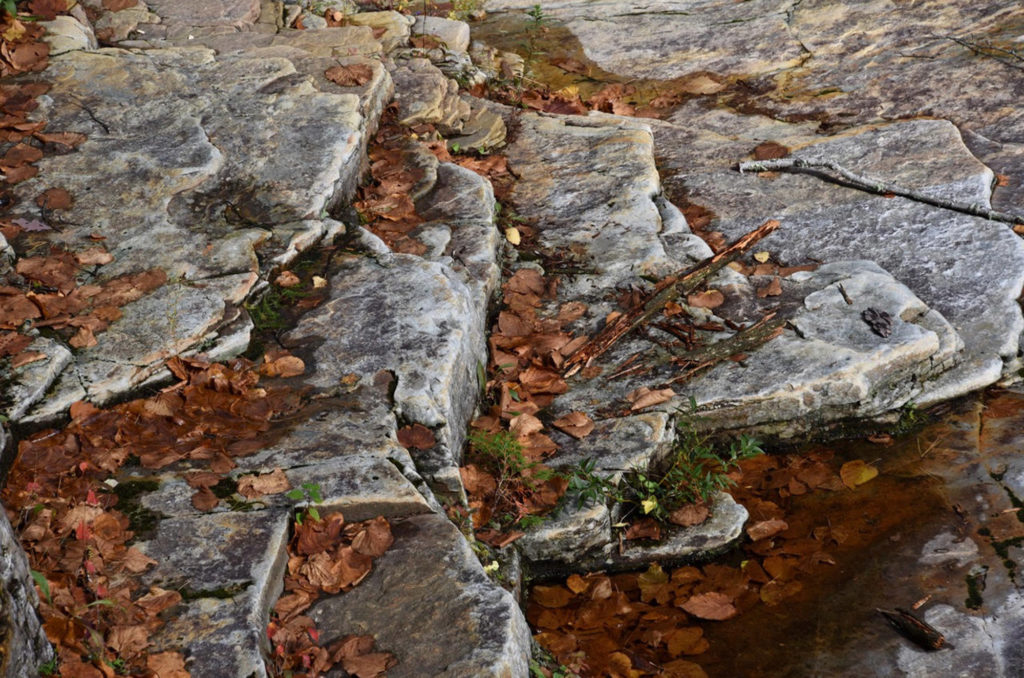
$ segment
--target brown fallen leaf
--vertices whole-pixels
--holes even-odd
[[[721,291],[712,289],[697,293],[688,295],[687,302],[689,306],[697,308],[714,309],[720,306],[724,303],[725,299],[724,295]]]
[[[736,615],[737,611],[730,597],[720,592],[713,591],[692,596],[681,606],[684,611],[698,618],[702,619],[719,621],[729,619]]]
[[[66,189],[54,187],[46,190],[36,198],[36,204],[44,209],[53,210],[59,210],[68,209],[72,204],[72,199],[70,194]]]
[[[238,479],[238,492],[249,500],[260,496],[276,494],[289,490],[293,487],[282,469],[277,468],[269,473],[257,475],[246,475]]]
[[[753,151],[754,160],[762,160],[777,159],[787,157],[790,153],[790,149],[784,145],[771,141],[767,141],[758,145]]]
[[[694,526],[702,523],[709,517],[710,513],[707,505],[700,503],[684,505],[670,513],[668,517],[669,522],[684,527]]]
[[[626,399],[632,404],[631,410],[638,410],[667,402],[677,395],[671,388],[653,390],[647,387],[642,387],[627,394]]]
[[[184,658],[180,652],[172,651],[159,652],[161,653],[151,654],[147,657],[147,668],[155,674],[155,678],[190,678],[191,674],[185,667]]]
[[[756,289],[755,293],[758,298],[763,298],[773,296],[778,296],[782,294],[781,280],[777,275],[767,284]]]
[[[752,541],[756,541],[774,536],[788,529],[789,525],[784,520],[776,519],[770,519],[757,522],[747,527],[746,532]]]
[[[216,507],[219,503],[219,499],[214,494],[208,487],[203,487],[191,496],[191,504],[199,511],[209,511]]]
[[[290,288],[298,285],[302,282],[299,277],[291,271],[285,270],[278,274],[274,280],[274,283],[280,287],[285,288]]]
[[[662,533],[660,525],[653,518],[647,517],[632,523],[626,530],[623,535],[624,540],[649,539],[657,541],[661,541]]]
[[[327,69],[324,74],[327,79],[341,86],[345,87],[362,86],[368,83],[373,78],[373,71],[372,67],[366,64],[360,64],[340,65],[340,64]]]
[[[585,412],[574,411],[554,421],[552,425],[577,439],[582,439],[591,433],[596,425],[594,423]]]
[[[436,439],[431,429],[418,423],[411,426],[406,426],[398,430],[397,435],[399,443],[407,449],[413,449],[424,450],[432,448],[436,443]]]
[[[113,261],[114,257],[102,247],[93,247],[80,252],[75,252],[74,257],[78,264],[83,266],[100,265],[104,265]]]

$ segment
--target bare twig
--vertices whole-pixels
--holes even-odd
[[[741,253],[777,229],[780,225],[778,221],[769,220],[753,231],[749,232],[727,248],[690,269],[673,274],[659,281],[652,295],[645,303],[622,315],[603,329],[594,337],[574,352],[565,362],[565,377],[571,376],[605,352],[621,338],[647,321],[662,310],[666,304],[690,293],[716,272],[738,257]]]
[[[811,160],[790,157],[770,160],[744,162],[737,165],[738,172],[762,172],[775,171],[810,174],[829,181],[880,195],[896,195],[920,202],[970,215],[1012,224],[1024,224],[1024,215],[1002,212],[976,204],[937,198],[918,191],[880,180],[876,178],[859,175],[834,162],[825,160]],[[836,174],[839,178],[829,175],[827,171]]]
[[[951,36],[944,36],[945,38],[958,44],[972,51],[977,55],[992,58],[1012,68],[1020,70],[1024,70],[1024,57],[1015,50],[998,47],[988,42],[975,42]]]

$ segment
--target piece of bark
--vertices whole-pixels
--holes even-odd
[[[895,610],[885,610],[876,608],[897,631],[916,644],[924,649],[934,651],[947,647],[951,647],[946,641],[943,634],[910,612],[902,608],[895,608]]]

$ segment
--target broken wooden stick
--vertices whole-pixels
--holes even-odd
[[[756,229],[744,235],[727,248],[687,270],[675,273],[658,282],[653,293],[645,303],[620,316],[614,321],[605,326],[598,334],[580,347],[564,362],[565,378],[570,377],[604,353],[620,339],[663,310],[666,304],[692,292],[714,274],[756,243],[776,230],[780,224],[777,220],[769,220]]]
[[[782,333],[786,321],[782,319],[774,319],[775,313],[770,313],[753,325],[726,339],[721,340],[702,347],[686,351],[673,351],[677,360],[682,360],[693,363],[716,363],[736,355],[749,352],[772,340]]]
[[[877,609],[897,631],[924,649],[933,651],[951,647],[946,641],[942,633],[910,612],[902,608],[896,608],[892,610]]]
[[[895,195],[938,207],[992,220],[1013,224],[1024,224],[1024,215],[1002,212],[976,204],[939,198],[878,179],[857,174],[832,161],[822,160],[812,160],[788,157],[788,158],[743,162],[738,164],[737,168],[740,173],[774,171],[810,174],[831,182],[880,195]],[[826,172],[832,172],[839,177],[831,176]]]

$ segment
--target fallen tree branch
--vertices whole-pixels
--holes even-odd
[[[688,351],[672,351],[677,359],[694,363],[719,362],[732,356],[749,352],[772,340],[782,333],[786,321],[782,319],[774,319],[775,313],[770,313],[753,325],[728,338]]]
[[[570,377],[608,350],[622,337],[646,322],[664,308],[666,304],[692,292],[711,276],[736,258],[747,249],[777,229],[780,225],[778,221],[769,220],[753,231],[749,232],[725,249],[690,269],[672,274],[659,282],[650,298],[643,304],[624,314],[606,326],[594,337],[574,352],[565,362],[565,378]]]
[[[859,175],[834,162],[823,160],[810,160],[790,157],[770,160],[742,162],[737,165],[739,173],[775,171],[810,174],[829,181],[880,195],[896,195],[920,202],[970,215],[1012,224],[1024,224],[1024,215],[1008,213],[986,208],[975,203],[969,203],[933,197],[918,191],[870,177]],[[826,171],[836,174],[839,178],[828,175]]]

